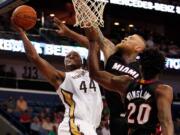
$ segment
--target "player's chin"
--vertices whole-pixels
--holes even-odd
[[[67,65],[66,68],[72,71],[73,70],[75,70],[79,68],[77,65]]]
[[[68,62],[67,61],[66,66],[71,66],[76,65],[72,62]]]
[[[72,63],[68,63],[67,62],[66,67],[71,67],[69,68],[76,67],[76,64]]]

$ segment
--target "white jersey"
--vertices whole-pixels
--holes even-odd
[[[83,135],[94,135],[97,133],[94,133],[96,128],[99,126],[101,119],[101,115],[103,107],[102,99],[100,90],[99,86],[95,81],[91,80],[89,76],[89,72],[83,69],[78,69],[70,72],[66,72],[65,80],[63,82],[58,89],[57,92],[59,95],[65,106],[65,112],[63,121],[60,125],[58,131],[58,132],[62,131],[60,132],[62,133],[58,133],[64,135],[62,132],[67,130],[67,131],[72,133],[72,135],[74,131],[75,133],[79,130],[85,134]],[[64,134],[67,135],[69,134]]]

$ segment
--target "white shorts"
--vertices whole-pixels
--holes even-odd
[[[97,135],[96,131],[96,127],[95,129],[91,124],[88,124],[88,123],[81,120],[75,120],[75,124],[78,128],[78,132],[77,130],[73,130],[74,128],[72,127],[70,128],[69,120],[65,119],[64,119],[62,123],[59,125],[58,130],[58,135],[72,135],[71,132],[72,131],[76,132],[77,135],[81,135],[80,134],[80,132],[84,134],[82,135]],[[78,133],[79,131],[79,134]]]

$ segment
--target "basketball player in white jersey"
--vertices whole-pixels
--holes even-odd
[[[64,61],[66,72],[60,71],[56,69],[49,63],[38,55],[38,54],[23,30],[23,29],[13,24],[14,28],[19,34],[24,44],[26,54],[31,62],[35,64],[48,81],[53,85],[65,106],[65,111],[64,118],[58,129],[58,135],[96,135],[96,129],[99,125],[101,120],[102,104],[100,89],[98,85],[95,81],[91,80],[89,76],[89,72],[81,68],[82,62],[80,55],[76,52],[72,51],[66,56]]]

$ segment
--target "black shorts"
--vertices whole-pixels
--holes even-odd
[[[127,119],[123,118],[125,117],[120,117],[118,118],[110,118],[110,131],[111,135],[128,135],[128,128]]]

